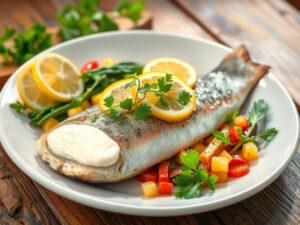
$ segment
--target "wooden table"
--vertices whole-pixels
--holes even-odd
[[[100,224],[200,224],[300,224],[300,148],[291,162],[280,177],[266,189],[250,198],[234,205],[210,212],[189,216],[166,218],[150,218],[129,216],[106,212],[81,205],[61,197],[49,191],[33,181],[18,169],[8,157],[0,145],[0,198],[2,202],[0,206],[0,224]],[[286,87],[296,102],[300,103],[300,13],[290,4],[283,0],[255,0],[250,1],[232,0],[223,1],[219,0],[176,0],[172,1],[164,0],[149,0],[147,8],[154,13],[153,28],[156,30],[196,36],[213,40],[234,47],[244,42],[258,61],[272,66],[272,71]],[[73,1],[63,0],[0,0],[0,28],[5,24],[21,29],[31,25],[38,21],[43,21],[50,26],[55,26],[55,12],[62,4]],[[115,1],[103,1],[101,7],[109,10]]]

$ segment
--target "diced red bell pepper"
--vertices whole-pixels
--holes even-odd
[[[224,151],[225,150],[228,152],[232,150],[233,146],[232,145],[228,145],[224,147]]]
[[[172,178],[173,178],[180,174],[182,171],[182,167],[180,166],[176,166],[178,167],[175,167],[171,169],[170,168],[169,177]]]
[[[139,181],[145,183],[143,182],[147,182],[151,181],[155,182],[157,181],[158,173],[155,171],[149,170],[144,172],[140,174],[139,175]]]
[[[162,162],[161,164],[160,162],[159,169],[159,182],[169,182],[169,167],[170,163],[168,162]]]
[[[159,182],[158,186],[158,190],[159,194],[166,195],[170,195],[172,194],[173,184],[174,183],[168,182]]]
[[[240,139],[238,131],[238,129],[241,129],[238,127],[232,126],[229,131],[230,137],[232,143],[238,142]]]
[[[99,67],[99,62],[95,60],[91,60],[91,61],[86,62],[82,68],[81,69],[81,73],[84,73],[93,69],[95,69]]]
[[[234,155],[232,160],[230,161],[229,166],[228,172],[228,176],[233,177],[240,177],[246,175],[249,171],[249,165],[248,161],[243,158],[242,157],[238,155]]]
[[[235,116],[234,123],[234,124],[242,129],[244,133],[249,127],[249,123],[248,118],[246,115],[241,115],[236,117]]]

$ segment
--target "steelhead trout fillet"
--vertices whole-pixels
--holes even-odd
[[[51,168],[64,175],[88,182],[101,183],[117,182],[134,176],[156,164],[172,157],[180,150],[190,146],[199,140],[210,134],[212,130],[219,128],[225,121],[226,114],[241,106],[249,93],[259,80],[263,76],[268,72],[269,67],[255,63],[251,60],[247,49],[243,46],[235,49],[229,54],[224,59],[214,70],[200,77],[197,82],[195,89],[197,100],[197,105],[192,115],[185,121],[174,123],[168,123],[153,117],[143,121],[133,119],[131,115],[113,121],[103,114],[97,117],[100,112],[98,106],[94,106],[75,116],[70,118],[59,124],[49,132],[42,135],[39,140],[38,151],[41,158],[48,163]],[[75,124],[92,126],[102,131],[118,144],[120,148],[120,152],[118,160],[112,165],[107,167],[96,167],[83,165],[75,161],[54,154],[47,141],[48,135],[59,127],[70,124]]]

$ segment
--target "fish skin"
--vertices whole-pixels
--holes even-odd
[[[156,164],[172,157],[180,150],[188,147],[204,137],[210,134],[212,130],[216,129],[224,123],[226,114],[241,106],[249,93],[261,77],[268,73],[269,67],[255,63],[251,60],[248,52],[244,45],[234,49],[234,50],[224,58],[220,65],[210,72],[198,79],[195,89],[197,100],[197,105],[192,115],[186,120],[175,123],[168,123],[153,117],[149,118],[145,121],[134,120],[130,114],[127,118],[122,117],[116,121],[112,121],[105,115],[99,116],[99,106],[94,106],[75,116],[66,120],[55,127],[56,128],[68,124],[83,124],[93,126],[103,131],[110,137],[119,144],[121,151],[120,157],[116,163],[109,167],[94,167],[82,165],[75,162],[58,156],[52,153],[47,143],[47,136],[49,132],[42,135],[38,143],[38,151],[41,158],[48,163],[50,167],[58,172],[70,177],[88,182],[97,183],[106,183],[117,182],[134,176]],[[97,116],[96,121],[91,120]]]

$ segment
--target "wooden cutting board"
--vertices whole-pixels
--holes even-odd
[[[136,23],[127,18],[123,17],[116,18],[114,21],[118,24],[119,28],[119,30],[142,29],[151,29],[152,27],[152,15],[150,12],[144,11],[141,16],[141,19]],[[11,64],[6,65],[0,64],[0,86],[1,88],[13,72],[19,67],[17,65]],[[46,30],[52,34],[54,44],[57,44],[63,41],[61,38],[58,34],[58,27],[50,27]],[[0,56],[0,58],[0,63],[2,60]]]

